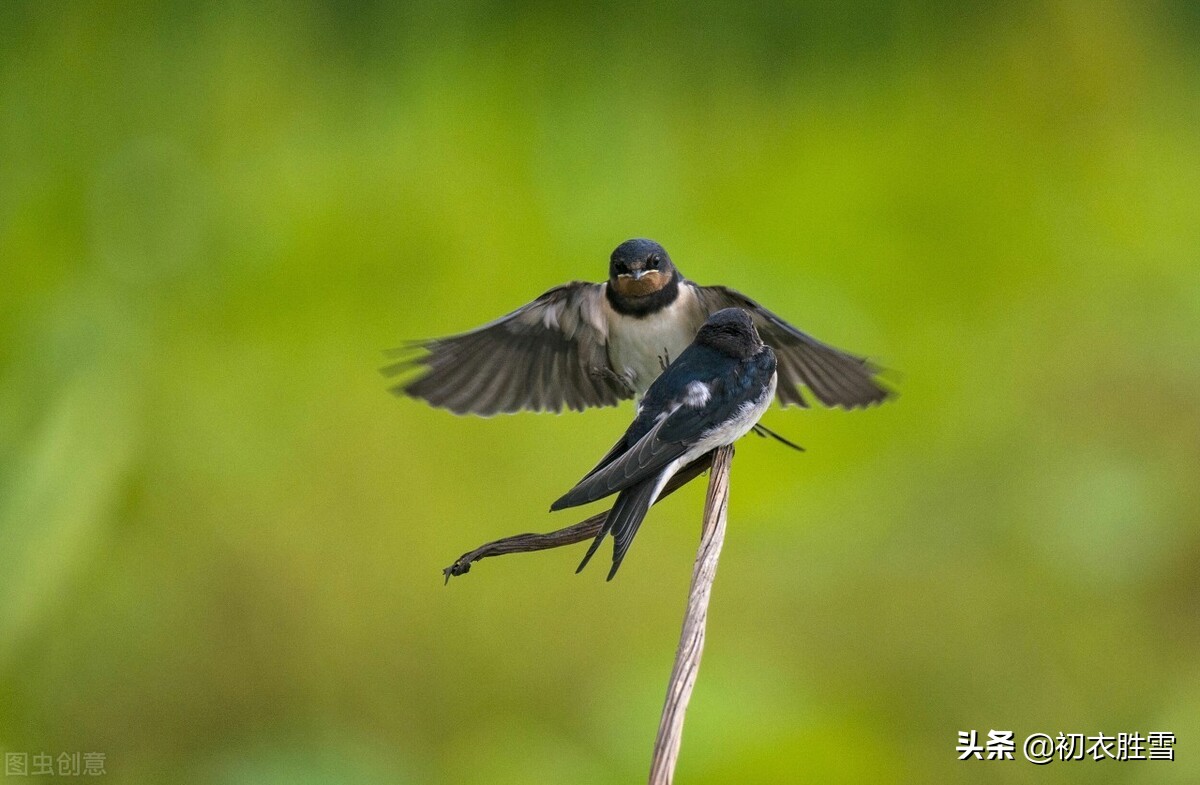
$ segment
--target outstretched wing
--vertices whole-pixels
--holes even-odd
[[[784,407],[794,404],[803,407],[808,406],[797,387],[805,385],[821,403],[829,407],[860,408],[880,402],[894,394],[876,379],[878,369],[866,359],[847,353],[821,342],[797,329],[747,296],[722,286],[695,286],[695,292],[710,314],[727,307],[737,306],[749,312],[763,341],[773,349],[778,361],[777,370],[779,377],[776,396]]]
[[[540,411],[582,410],[588,407],[614,405],[634,394],[608,367],[606,323],[602,312],[603,284],[573,282],[552,289],[518,310],[472,331],[448,337],[415,342],[406,348],[425,353],[383,369],[390,376],[417,367],[423,369],[416,378],[398,385],[392,391],[421,399],[457,414],[491,415],[525,410]]]

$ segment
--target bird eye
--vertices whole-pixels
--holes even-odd
[[[648,267],[652,269],[657,269],[661,262],[661,258],[658,254],[654,254],[649,257],[647,264]]]

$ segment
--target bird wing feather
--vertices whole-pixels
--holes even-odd
[[[711,314],[728,307],[740,307],[749,313],[763,341],[775,351],[778,363],[779,382],[776,395],[783,406],[796,405],[803,407],[808,406],[797,387],[804,386],[825,406],[851,408],[865,407],[885,400],[894,393],[876,379],[879,369],[868,360],[830,346],[797,329],[749,297],[723,286],[700,286],[694,284],[697,296]]]
[[[421,353],[384,368],[384,374],[396,375],[420,368],[419,375],[392,388],[395,393],[411,396],[458,414],[491,415],[525,410],[540,411],[582,410],[593,406],[611,406],[633,396],[632,390],[608,370],[607,328],[602,309],[603,285],[576,281],[551,289],[529,304],[474,330],[446,337],[413,342],[401,351]]]

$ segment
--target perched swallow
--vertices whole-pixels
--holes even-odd
[[[548,411],[615,405],[621,400],[645,394],[665,366],[688,346],[707,317],[730,306],[747,310],[763,340],[777,354],[780,383],[776,392],[782,405],[808,406],[798,387],[805,386],[823,405],[856,408],[883,401],[891,393],[876,380],[877,368],[863,358],[848,354],[801,332],[748,297],[722,286],[701,286],[684,278],[660,244],[643,238],[624,242],[612,252],[607,283],[572,282],[552,289],[516,311],[464,334],[411,343],[407,348],[424,353],[384,369],[390,376],[420,366],[420,375],[393,388],[396,393],[412,396],[459,414],[491,415],[522,410]]]
[[[769,406],[777,388],[776,355],[763,343],[748,313],[738,307],[719,310],[704,322],[690,345],[653,382],[638,405],[636,417],[627,432],[604,457],[577,485],[551,505],[552,511],[589,503],[615,493],[619,494],[602,527],[578,568],[582,570],[610,530],[614,540],[613,563],[607,579],[614,577],[646,513],[673,476],[716,448],[732,443],[752,429]]]

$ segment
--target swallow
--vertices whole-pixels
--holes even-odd
[[[643,519],[672,477],[720,446],[729,445],[750,431],[769,406],[777,390],[777,355],[762,341],[749,313],[737,307],[717,311],[703,323],[690,345],[653,381],[639,403],[635,419],[618,442],[578,484],[552,504],[551,511],[582,505],[616,493],[617,497],[603,525],[576,571],[583,570],[609,532],[613,537],[613,561],[607,580],[613,579]]]
[[[883,401],[892,393],[876,379],[878,369],[866,359],[832,347],[799,330],[743,294],[723,286],[703,286],[686,279],[660,244],[646,239],[630,239],[611,253],[606,283],[571,282],[549,290],[529,304],[476,329],[447,337],[413,342],[400,351],[420,353],[383,369],[388,376],[419,369],[417,376],[392,388],[395,393],[414,397],[457,414],[493,415],[527,410],[556,412],[615,405],[623,400],[644,395],[665,367],[690,344],[707,318],[728,307],[747,310],[761,338],[778,357],[778,398],[782,406],[809,406],[800,389],[806,388],[825,407],[860,408]]]

